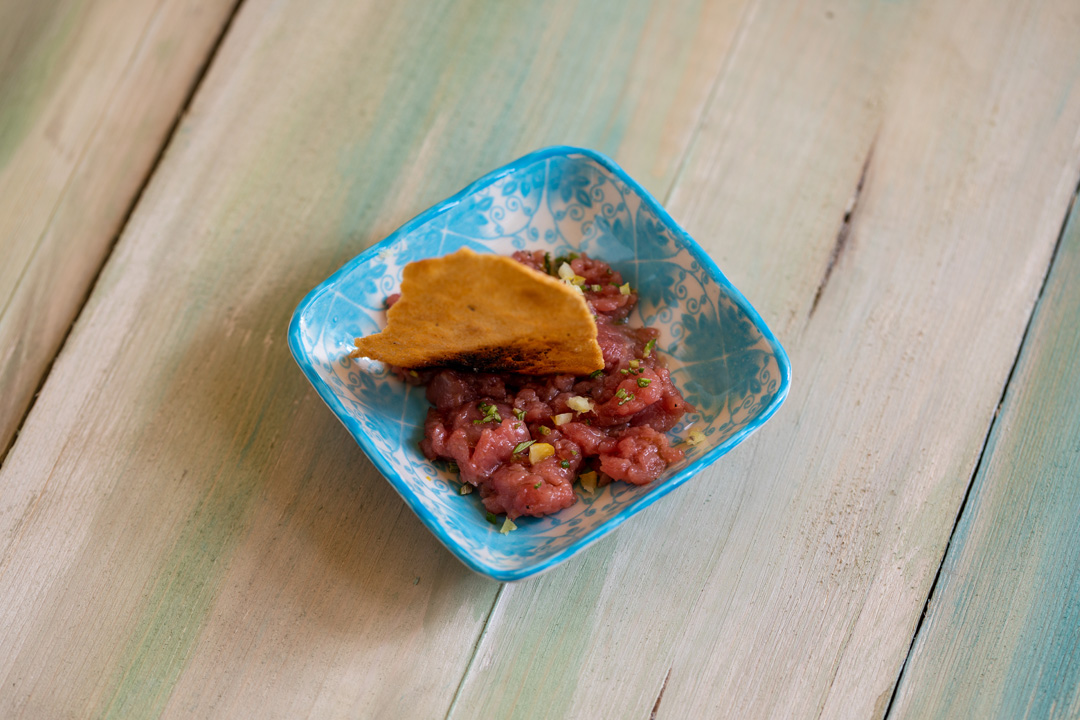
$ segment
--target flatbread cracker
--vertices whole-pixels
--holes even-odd
[[[387,312],[387,328],[376,334],[356,339],[352,357],[366,357],[401,367],[414,369],[442,366],[532,374],[586,374],[605,367],[598,341],[595,319],[580,290],[503,255],[478,254],[464,247],[453,254],[409,263],[404,269],[400,298]]]

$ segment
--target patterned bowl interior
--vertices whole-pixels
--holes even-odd
[[[754,310],[699,247],[638,184],[609,159],[586,149],[556,147],[534,153],[482,178],[453,197],[419,215],[384,241],[361,254],[306,296],[295,313],[289,335],[292,353],[319,393],[417,515],[453,553],[474,570],[501,580],[519,580],[547,569],[589,545],[723,455],[771,415],[786,396],[790,371],[785,353]],[[379,362],[348,359],[352,338],[375,332],[385,324],[384,298],[398,289],[404,265],[413,260],[445,254],[465,245],[479,252],[510,253],[519,249],[544,249],[556,254],[575,250],[609,262],[640,292],[640,305],[629,321],[661,328],[659,347],[667,356],[675,383],[698,411],[672,432],[683,436],[691,423],[706,439],[686,452],[686,458],[647,487],[615,482],[590,496],[581,491],[576,505],[545,519],[520,518],[517,530],[504,535],[487,522],[477,494],[460,496],[456,477],[440,464],[428,462],[418,450],[427,404],[422,391],[399,383]]]

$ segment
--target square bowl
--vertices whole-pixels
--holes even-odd
[[[775,412],[789,391],[790,365],[785,352],[754,309],[701,248],[644,189],[610,159],[589,149],[553,147],[533,152],[481,178],[452,197],[428,209],[342,267],[303,299],[292,317],[288,337],[291,353],[316,390],[415,514],[453,554],[473,570],[501,581],[520,580],[550,569],[611,532],[630,517],[672,491],[740,443]],[[503,535],[487,521],[477,493],[460,496],[458,479],[441,464],[428,461],[418,449],[428,404],[422,391],[399,382],[381,362],[349,359],[353,338],[379,331],[385,325],[384,298],[399,289],[404,265],[414,260],[447,254],[465,246],[482,253],[509,254],[517,250],[577,251],[608,262],[639,292],[639,303],[629,322],[661,329],[658,347],[666,356],[673,380],[697,411],[671,432],[679,436],[692,423],[705,438],[649,486],[612,483],[590,495],[581,490],[577,504],[545,518],[519,518],[517,530]]]

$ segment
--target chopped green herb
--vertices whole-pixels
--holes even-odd
[[[624,388],[619,388],[616,393],[615,396],[621,399],[625,399],[627,396],[627,392]]]
[[[619,401],[618,405],[622,406],[623,405],[635,399],[634,393],[627,393],[625,397]]]
[[[534,489],[539,489],[542,485],[543,484],[542,481],[539,481],[534,484]]]
[[[459,472],[459,467],[456,462],[450,461],[447,466],[447,469],[451,472],[455,473]]]
[[[650,339],[646,345],[643,352],[643,357],[650,357],[652,352],[656,345],[656,339]]]
[[[459,491],[459,495],[465,495],[473,493],[474,487],[470,483],[466,482],[460,486]]]
[[[549,434],[551,432],[549,428],[545,426],[539,426],[538,431],[540,434],[545,436]]]
[[[603,373],[603,369],[600,369],[590,373],[589,377],[594,379],[600,377]]]
[[[649,386],[652,380],[638,376],[637,381],[637,385],[642,388]]]
[[[490,512],[486,512],[485,517],[488,522],[492,524],[497,524],[497,518],[495,514],[489,511]]]
[[[551,256],[549,252],[545,252],[544,257],[544,269],[547,274],[552,274]]]
[[[501,423],[502,419],[497,410],[496,406],[485,402],[480,402],[477,407],[480,411],[484,413],[484,418],[477,420],[473,420],[474,424],[482,424],[490,422],[496,422]]]
[[[568,460],[563,460],[560,462],[560,466],[565,469],[565,468],[569,468],[570,464]]]
[[[523,421],[525,418],[525,414],[523,410],[515,408],[513,411],[514,414],[518,419]]]
[[[522,427],[522,423],[518,422],[513,424],[513,428],[516,429],[521,429]]]
[[[516,445],[513,450],[513,454],[516,454],[522,452],[527,449],[537,441],[534,440],[530,440],[528,441],[524,441]]]
[[[620,373],[626,375],[630,373],[630,371],[629,370],[624,368],[625,369],[620,369]]]

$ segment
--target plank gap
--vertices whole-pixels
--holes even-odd
[[[481,631],[478,635],[472,652],[467,663],[448,709],[444,720],[449,720],[457,704],[466,681],[476,660],[481,644],[488,631],[492,617],[507,583],[502,583],[497,591],[483,624]]]
[[[0,467],[2,467],[29,417],[57,359],[66,345],[73,329],[81,316],[82,312],[97,286],[104,268],[107,264],[143,195],[161,162],[224,40],[227,35],[244,0],[236,0],[229,12],[204,61],[195,74],[183,101],[141,183],[124,213],[116,232],[110,241],[108,248],[92,277],[79,303],[79,309],[67,328],[37,383],[36,387],[9,440],[0,449]]]
[[[1035,300],[1028,317],[1010,369],[1001,391],[997,404],[984,436],[977,461],[969,477],[963,498],[955,517],[950,535],[942,553],[937,570],[925,603],[914,631],[904,660],[893,686],[888,703],[882,716],[885,720],[891,716],[898,691],[910,663],[915,646],[927,616],[941,577],[942,571],[956,532],[958,524],[970,499],[971,490],[983,464],[989,442],[999,418],[1007,394],[1032,327],[1033,322],[1046,290],[1050,273],[1056,262],[1067,226],[1077,199],[1080,194],[1080,178],[1078,178],[1071,197],[1064,214],[1050,259],[1047,265]]]
[[[824,290],[830,279],[835,266],[845,249],[849,238],[853,222],[866,181],[876,145],[878,135],[876,132],[871,142],[854,191],[845,209],[841,225],[839,229],[822,278],[815,292],[807,317],[808,321],[813,317]]]
[[[657,720],[658,712],[662,698],[670,677],[672,668],[669,667],[653,707],[650,714],[649,720]]]

